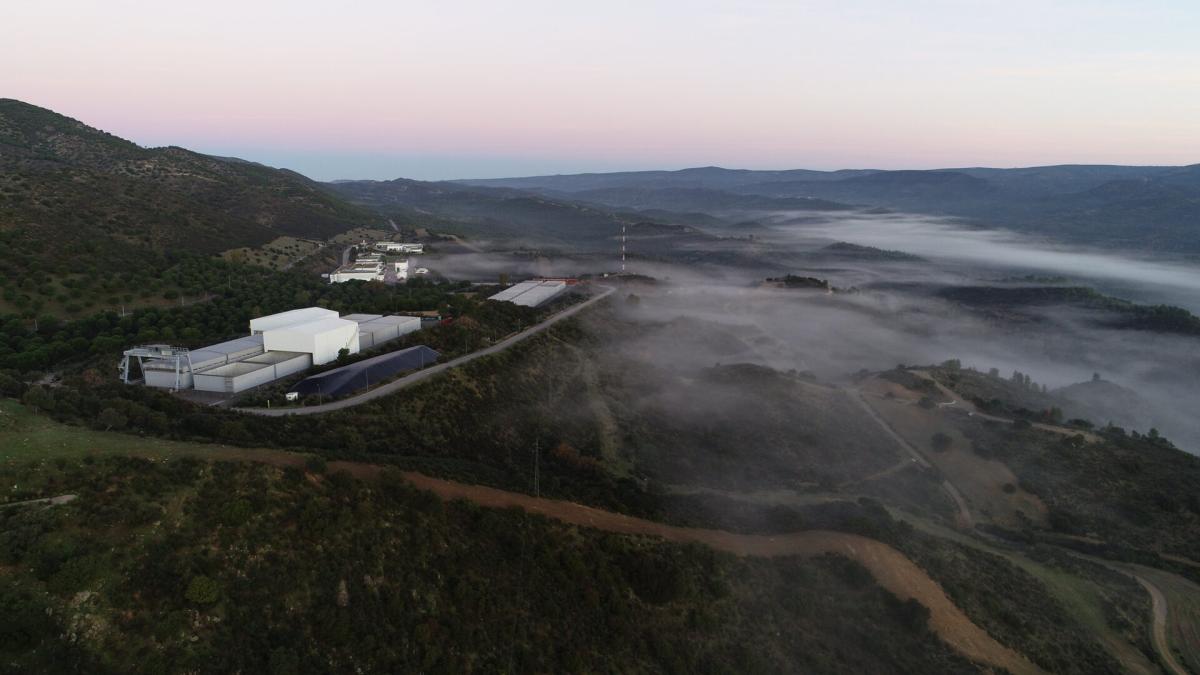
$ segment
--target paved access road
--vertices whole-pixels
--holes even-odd
[[[426,368],[353,396],[320,405],[289,408],[234,408],[241,412],[265,416],[313,415],[349,408],[393,393],[402,389],[479,358],[502,351],[546,330],[555,324],[570,317],[605,298],[615,291],[614,287],[603,286],[603,292],[583,302],[555,314],[537,324],[484,349]]]

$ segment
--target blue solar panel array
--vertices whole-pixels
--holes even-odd
[[[311,376],[299,382],[292,390],[303,396],[311,394],[334,397],[347,395],[381,381],[402,371],[418,369],[436,362],[441,354],[423,345],[422,345],[374,357],[339,368]]]

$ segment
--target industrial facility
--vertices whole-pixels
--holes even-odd
[[[409,262],[407,259],[390,262],[385,262],[382,255],[378,253],[363,253],[358,256],[355,261],[338,268],[328,275],[330,283],[340,283],[357,280],[366,281],[382,281],[386,283],[396,283],[408,279]]]
[[[518,283],[488,298],[495,301],[507,301],[519,305],[529,307],[537,307],[557,297],[565,292],[572,286],[578,283],[577,279],[535,279]]]
[[[336,311],[318,307],[309,307],[252,319],[249,324],[251,335],[194,350],[164,345],[139,346],[125,351],[121,366],[122,381],[129,383],[135,361],[146,385],[175,390],[191,389],[208,392],[237,393],[336,360],[342,350],[355,354],[361,349],[375,347],[420,329],[421,321],[419,317],[352,314],[341,318]]]

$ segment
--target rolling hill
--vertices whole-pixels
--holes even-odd
[[[122,264],[170,252],[213,253],[237,247],[261,245],[281,235],[324,237],[379,220],[373,214],[324,191],[318,184],[294,172],[275,169],[242,160],[213,157],[177,147],[145,148],[44,108],[10,99],[0,99],[0,231],[9,249],[18,252],[9,261],[9,274],[19,271],[12,266],[67,273],[81,262]]]
[[[1006,169],[975,167],[931,170],[753,171],[707,167],[670,172],[658,171],[569,175],[462,181],[472,185],[515,188],[582,199],[602,197],[609,205],[661,204],[670,199],[672,210],[722,211],[746,206],[746,196],[782,200],[811,199],[964,218],[981,225],[998,226],[1072,242],[1126,250],[1152,250],[1200,254],[1200,237],[1195,236],[1200,217],[1200,165],[1178,167],[1160,166],[1061,165]],[[695,190],[689,201],[680,190]],[[770,202],[761,202],[758,208],[770,210]]]

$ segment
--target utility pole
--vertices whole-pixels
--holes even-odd
[[[624,274],[626,270],[626,244],[627,240],[626,233],[627,227],[624,223],[622,226],[621,245],[621,273]]]
[[[540,455],[540,439],[535,439],[535,452],[534,475],[534,487],[535,497],[540,497],[540,477],[539,473]]]

